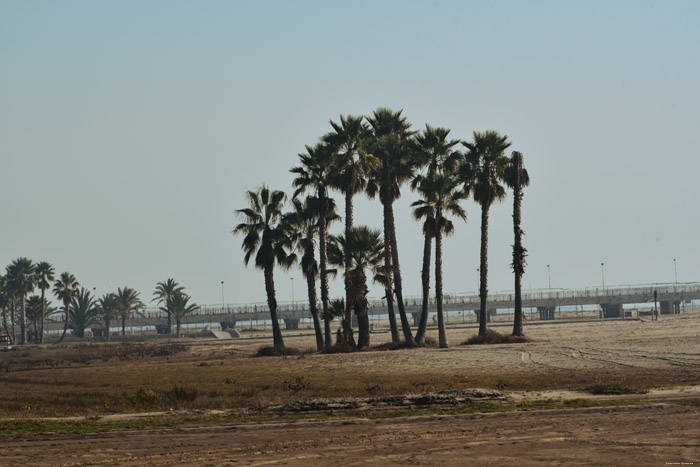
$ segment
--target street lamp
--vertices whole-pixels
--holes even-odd
[[[673,259],[674,265],[674,271],[675,277],[674,284],[677,284],[678,280],[677,275],[677,262],[675,258]]]
[[[547,265],[548,271],[548,281],[549,291],[551,294],[551,269],[549,264]]]
[[[605,283],[604,268],[604,264],[605,263],[601,262],[601,267],[602,281],[602,285],[604,291],[605,289]]]
[[[224,282],[222,279],[221,283],[222,299],[222,310],[225,310],[225,306],[224,291]]]

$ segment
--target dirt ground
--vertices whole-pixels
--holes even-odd
[[[11,435],[0,438],[0,464],[7,465],[311,465],[396,464],[425,465],[700,465],[700,313],[689,313],[663,318],[657,322],[633,320],[550,323],[526,326],[526,334],[534,339],[532,343],[486,346],[458,346],[476,330],[456,324],[447,334],[453,347],[443,350],[374,351],[348,355],[309,355],[302,359],[290,359],[287,363],[300,371],[355,367],[366,372],[400,371],[409,376],[427,370],[463,375],[488,374],[506,379],[515,374],[530,377],[560,375],[563,379],[577,374],[598,375],[628,381],[664,381],[663,387],[641,394],[596,395],[570,389],[512,390],[505,385],[493,397],[508,404],[536,401],[564,402],[576,400],[621,402],[610,406],[539,408],[501,412],[416,415],[374,419],[356,415],[289,422],[192,424],[173,428],[119,429],[100,433],[74,434]],[[250,352],[261,343],[251,340],[210,342],[192,349],[206,356],[215,348]],[[287,345],[306,347],[313,345],[313,337],[304,333],[286,336]],[[385,334],[372,334],[373,343],[385,341]]]

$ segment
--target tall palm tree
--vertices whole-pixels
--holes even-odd
[[[187,315],[192,313],[198,309],[198,305],[188,302],[192,298],[181,290],[178,290],[171,296],[167,305],[176,321],[176,331],[178,338],[181,334],[181,329],[182,319]]]
[[[515,280],[515,315],[514,320],[513,335],[518,336],[524,336],[521,291],[521,283],[522,277],[526,263],[527,250],[522,246],[522,236],[524,233],[521,227],[521,206],[523,194],[522,188],[528,186],[530,182],[528,171],[524,167],[523,155],[519,152],[513,151],[509,163],[504,172],[504,178],[505,182],[513,191],[513,221],[514,233],[513,260],[511,265],[514,272]]]
[[[303,203],[297,199],[292,200],[293,211],[284,215],[284,221],[288,226],[295,250],[302,252],[300,264],[303,274],[307,282],[307,291],[310,311],[312,316],[316,338],[317,350],[322,352],[324,345],[323,330],[320,323],[316,291],[316,281],[318,277],[318,263],[315,257],[316,240],[319,232],[319,224],[318,211],[313,207],[314,201],[312,197],[308,196]],[[333,214],[336,218],[339,216]],[[327,224],[329,220],[327,215]]]
[[[139,313],[137,309],[145,307],[139,298],[139,293],[128,287],[123,288],[118,288],[116,295],[117,295],[118,303],[119,315],[121,319],[122,329],[122,336],[125,336],[125,320],[135,313]]]
[[[97,319],[98,315],[98,310],[95,304],[94,298],[88,289],[82,288],[76,297],[75,295],[71,300],[69,316],[70,320],[69,326],[75,331],[77,337],[81,338],[84,337],[85,329]]]
[[[299,155],[301,165],[291,168],[290,172],[296,175],[292,185],[295,187],[294,198],[305,192],[310,192],[319,216],[319,256],[322,311],[323,315],[327,314],[329,303],[327,257],[327,224],[326,226],[328,189],[330,183],[331,171],[332,153],[329,146],[323,143],[319,143],[314,146],[305,146],[306,152]],[[329,323],[326,327],[325,348],[330,348],[331,341]],[[350,336],[352,331],[350,328]]]
[[[21,257],[14,260],[6,269],[6,277],[7,283],[10,289],[20,302],[20,323],[21,329],[20,344],[25,344],[27,340],[26,311],[26,296],[33,291],[37,283],[37,277],[34,264],[31,260],[25,257]]]
[[[461,181],[449,174],[436,173],[423,180],[418,189],[423,196],[421,200],[414,202],[414,215],[417,219],[428,217],[430,213],[434,214],[432,229],[435,239],[436,246],[435,267],[435,277],[436,305],[438,318],[439,344],[440,348],[448,348],[448,342],[446,334],[443,309],[442,258],[442,236],[452,236],[454,229],[454,225],[445,215],[450,214],[466,221],[466,213],[458,203],[466,197],[466,193],[460,189]]]
[[[110,331],[111,321],[119,317],[120,315],[120,300],[116,293],[106,293],[97,302],[96,306],[100,317],[105,320],[105,338],[108,343],[110,340]]]
[[[331,186],[344,194],[345,202],[345,239],[351,239],[350,232],[353,226],[354,211],[353,204],[353,197],[365,189],[368,175],[379,165],[379,160],[373,155],[362,148],[369,133],[367,125],[363,122],[364,116],[340,115],[340,123],[330,121],[333,131],[323,136],[321,140],[330,146],[333,158],[332,167]],[[345,279],[346,299],[345,303],[347,308],[345,318],[346,322],[351,323],[353,305],[350,298],[349,283],[350,277],[346,275]],[[349,269],[351,260],[348,256],[344,268]]]
[[[55,271],[52,265],[47,262],[43,261],[36,264],[36,272],[38,279],[37,287],[41,290],[41,301],[43,308],[41,315],[41,319],[39,333],[39,343],[44,343],[44,331],[45,317],[47,316],[47,312],[46,308],[47,302],[45,298],[45,291],[50,289],[51,284],[55,279]]]
[[[492,204],[497,201],[502,201],[506,195],[504,187],[499,183],[503,181],[504,171],[510,159],[503,153],[511,144],[507,139],[507,135],[501,135],[492,129],[484,132],[473,132],[473,141],[461,143],[468,149],[460,169],[460,177],[464,184],[466,192],[471,192],[473,199],[481,206],[481,235],[480,258],[480,292],[479,335],[485,335],[487,330],[486,322],[488,318],[487,314],[488,244],[488,231],[489,211]]]
[[[414,137],[414,154],[416,166],[426,168],[425,173],[417,173],[411,182],[411,187],[416,190],[426,178],[431,178],[435,173],[452,172],[458,159],[459,153],[453,149],[458,144],[460,140],[448,139],[451,130],[439,127],[432,127],[426,123],[426,128]],[[424,240],[423,259],[421,275],[422,285],[422,305],[419,323],[415,338],[417,342],[424,342],[429,312],[430,263],[432,240],[434,236],[434,223],[435,215],[433,207],[429,205],[421,212],[425,219],[423,226]]]
[[[78,296],[79,292],[78,288],[80,285],[73,274],[64,271],[60,276],[58,280],[54,283],[53,290],[54,295],[63,303],[65,316],[64,317],[64,329],[59,342],[62,342],[66,334],[69,323],[69,309],[72,299]]]
[[[247,266],[254,255],[255,267],[263,270],[268,304],[271,316],[273,331],[273,342],[275,348],[284,348],[284,343],[277,315],[277,305],[273,274],[275,263],[284,268],[288,268],[294,263],[296,256],[288,251],[291,242],[286,227],[282,221],[284,203],[287,196],[281,191],[272,191],[264,185],[256,191],[247,191],[246,196],[249,207],[235,211],[244,221],[233,228],[233,234],[239,234],[244,235],[242,246],[244,253],[244,262]]]
[[[157,301],[156,305],[164,304],[165,306],[161,308],[167,313],[167,334],[170,334],[172,323],[172,311],[167,307],[170,299],[174,293],[183,291],[184,287],[180,286],[173,278],[168,278],[166,281],[157,283],[154,293],[154,297],[152,301]]]
[[[414,132],[410,131],[411,125],[402,114],[402,110],[395,112],[387,108],[379,108],[373,112],[373,116],[367,118],[373,133],[368,140],[368,150],[380,160],[378,167],[372,173],[367,186],[367,194],[372,198],[378,195],[383,207],[384,236],[386,244],[385,251],[385,266],[389,267],[392,278],[391,283],[396,297],[404,338],[408,344],[412,344],[414,340],[406,314],[402,294],[402,281],[396,237],[393,204],[400,196],[400,186],[413,177],[414,167],[411,151],[411,139]],[[386,297],[393,342],[398,342],[398,333],[393,312],[393,299],[390,287],[386,289]]]
[[[329,263],[341,267],[345,267],[345,274],[347,278],[349,292],[358,321],[359,331],[358,335],[357,348],[369,347],[370,341],[370,329],[368,313],[369,304],[367,300],[368,289],[367,284],[367,272],[371,272],[374,282],[385,285],[389,280],[384,263],[384,242],[381,237],[381,232],[364,226],[358,226],[351,229],[349,238],[342,235],[329,237]],[[350,268],[346,267],[346,258],[350,258]]]

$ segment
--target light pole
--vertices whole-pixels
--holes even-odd
[[[547,265],[548,273],[548,285],[549,291],[551,294],[551,269],[549,264]]]
[[[222,279],[221,283],[222,299],[222,310],[225,310],[225,306],[224,291],[224,282]]]
[[[604,264],[605,263],[601,262],[601,267],[602,281],[602,285],[604,292],[605,290],[605,283],[604,268]]]
[[[677,275],[677,262],[675,258],[673,259],[674,265],[674,274],[675,279],[674,281],[674,285],[677,284],[678,280]]]

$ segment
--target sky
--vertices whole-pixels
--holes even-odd
[[[380,106],[401,109],[417,131],[427,124],[450,128],[452,138],[470,140],[474,131],[495,130],[508,136],[514,150],[522,151],[531,180],[523,199],[524,244],[529,253],[523,288],[571,288],[606,286],[676,281],[700,281],[698,178],[700,171],[700,2],[692,1],[380,1],[177,1],[121,2],[0,0],[0,269],[19,256],[52,263],[58,273],[68,271],[99,295],[129,285],[149,301],[157,282],[174,277],[199,304],[217,304],[224,300],[229,304],[265,301],[263,273],[242,263],[241,238],[230,233],[238,221],[233,211],[247,206],[243,193],[264,184],[291,193],[292,168],[306,144],[314,144],[342,114],[367,115]],[[469,216],[444,243],[444,290],[446,294],[472,293],[478,288],[480,210],[471,199],[463,204]],[[418,196],[405,186],[395,209],[405,296],[419,296],[422,247],[421,226],[411,216],[410,205]],[[489,288],[492,293],[514,289],[510,261],[513,239],[510,196],[491,210],[489,233]],[[298,268],[275,272],[278,301],[305,300],[305,282]],[[381,228],[382,205],[358,196],[354,223]],[[330,285],[333,297],[344,294],[340,278]],[[370,297],[382,296],[379,287],[372,287]]]

